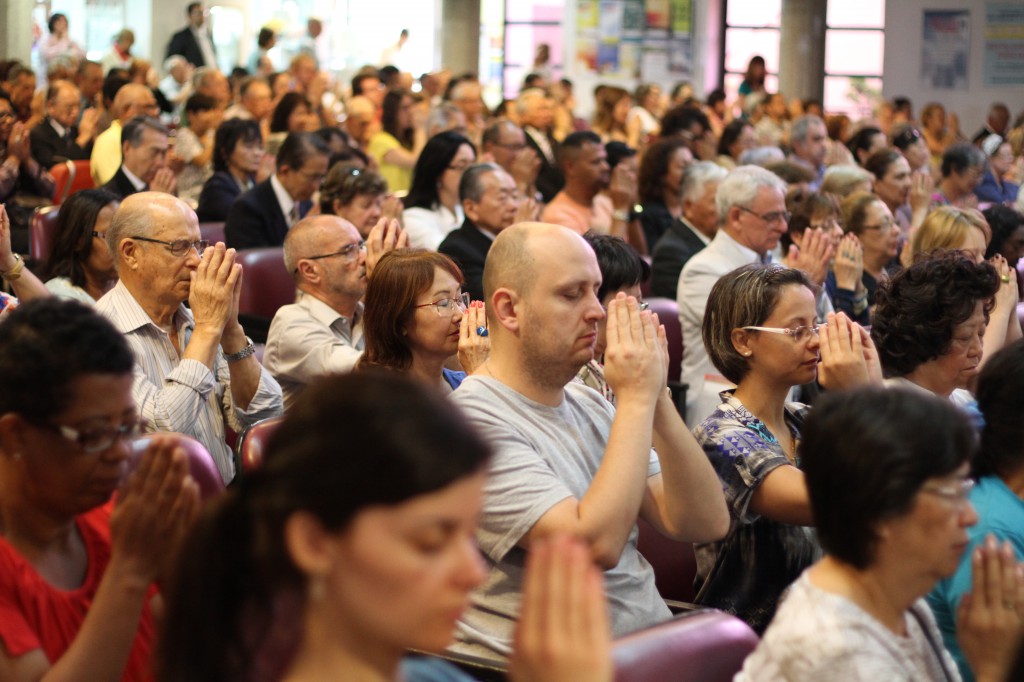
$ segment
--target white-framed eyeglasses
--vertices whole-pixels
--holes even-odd
[[[800,326],[792,328],[778,328],[772,327],[750,326],[741,327],[741,329],[749,331],[758,331],[777,334],[783,334],[789,336],[794,342],[799,343],[803,342],[809,339],[811,335],[818,337],[822,325],[814,325],[810,326]]]
[[[940,497],[961,507],[967,503],[970,493],[975,486],[976,480],[968,478],[963,478],[952,484],[944,486],[934,486],[926,485],[921,487],[921,492],[934,495]]]

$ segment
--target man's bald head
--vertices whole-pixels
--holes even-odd
[[[136,83],[128,83],[120,88],[115,95],[113,103],[113,110],[121,121],[125,122],[136,116],[145,115],[157,115],[159,111],[155,97],[152,92],[147,86]]]
[[[500,232],[488,252],[483,276],[484,299],[490,304],[494,292],[501,288],[512,290],[521,296],[526,295],[539,274],[538,267],[549,256],[557,256],[560,248],[564,248],[566,239],[578,241],[586,246],[581,237],[571,230],[562,226],[537,222],[522,222],[511,226]]]
[[[325,248],[332,245],[331,242],[335,241],[339,232],[353,231],[358,239],[358,231],[352,223],[338,216],[322,214],[305,218],[297,223],[288,231],[283,246],[285,267],[298,283],[302,278],[298,271],[298,260],[325,253]]]
[[[117,209],[106,234],[107,245],[114,258],[115,269],[120,264],[119,249],[122,240],[133,236],[150,237],[158,232],[162,227],[172,221],[194,222],[198,226],[196,215],[186,202],[170,194],[159,192],[140,192],[125,197]]]

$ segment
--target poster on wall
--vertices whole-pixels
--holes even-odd
[[[986,24],[984,46],[984,83],[986,87],[1013,86],[1024,86],[1024,5],[1017,3],[1003,3],[991,2],[986,4]]]
[[[945,90],[966,90],[968,86],[968,66],[970,30],[969,11],[946,11],[924,10],[923,15],[923,33],[921,63],[921,86],[925,88]]]
[[[627,78],[659,83],[687,76],[692,72],[692,0],[575,0],[577,9],[576,63],[579,68],[611,78]]]

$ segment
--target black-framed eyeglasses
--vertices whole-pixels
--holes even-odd
[[[317,260],[339,256],[346,258],[349,262],[354,262],[360,253],[366,250],[366,243],[364,239],[347,245],[339,250],[331,253],[305,257],[301,260]],[[298,273],[298,267],[293,271]]]
[[[118,425],[91,429],[78,429],[68,426],[42,422],[37,425],[53,431],[68,441],[78,446],[85,454],[94,454],[108,449],[117,441],[121,439],[132,439],[140,435],[147,425],[145,418],[137,417],[132,421],[126,422]]]
[[[810,326],[799,326],[792,328],[782,328],[755,326],[749,326],[741,327],[741,329],[751,331],[757,331],[770,333],[788,335],[795,343],[801,343],[807,341],[811,335],[818,337],[820,330],[823,325],[812,325]]]
[[[792,217],[792,213],[788,211],[774,211],[761,214],[742,206],[736,206],[742,211],[750,214],[760,219],[768,224],[773,224],[781,222],[788,224],[788,223]]]
[[[464,292],[455,297],[445,298],[428,303],[416,305],[415,308],[420,308],[433,306],[439,316],[450,316],[452,313],[452,306],[457,307],[461,312],[465,312],[469,307],[471,299],[470,294]]]
[[[174,256],[179,257],[187,254],[190,249],[195,249],[198,256],[202,256],[205,250],[210,244],[208,240],[194,240],[182,239],[171,241],[165,241],[139,236],[131,236],[130,238],[135,240],[163,245]]]

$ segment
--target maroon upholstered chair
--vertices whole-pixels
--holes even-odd
[[[206,222],[199,224],[201,239],[208,241],[212,246],[218,242],[225,242],[224,228],[225,222]]]
[[[59,211],[59,206],[49,206],[35,209],[30,223],[29,252],[32,260],[40,265],[45,264],[52,252],[55,239],[56,227]]]
[[[175,433],[171,434],[180,439],[180,444],[188,455],[190,474],[199,486],[201,500],[205,501],[221,493],[226,489],[215,462],[203,444],[190,436]],[[128,470],[133,470],[153,437],[162,434],[148,433],[133,441],[133,450]]]
[[[239,459],[242,472],[249,472],[259,468],[262,463],[269,439],[284,417],[272,417],[260,421],[248,428],[239,438],[236,448],[237,455]]]
[[[280,307],[295,302],[296,288],[291,275],[285,268],[283,257],[283,247],[266,247],[239,251],[236,259],[243,267],[243,280],[239,303],[240,321],[248,334],[256,341],[265,341],[270,322]]]
[[[71,194],[84,189],[90,189],[96,187],[91,175],[91,164],[89,160],[67,160],[62,163],[55,165],[49,170],[55,181],[55,190],[53,200],[56,205],[63,203]]]
[[[669,354],[668,385],[672,392],[674,400],[681,414],[685,414],[685,399],[687,386],[679,382],[683,352],[683,342],[678,305],[674,299],[659,297],[644,298],[650,306],[650,310],[658,314],[659,321],[665,326]]]
[[[658,591],[663,599],[691,603],[696,596],[693,584],[697,568],[693,546],[691,543],[675,541],[662,535],[652,526],[643,519],[638,519],[639,531],[638,550],[652,566]]]
[[[652,281],[653,277],[649,275],[647,279],[640,283],[641,295],[646,299],[651,296],[653,283]],[[648,255],[641,255],[641,258],[646,262],[648,266],[651,266],[653,261],[652,256]],[[648,250],[653,249],[653,244],[648,245]]]
[[[676,682],[730,682],[742,666],[744,660],[758,644],[758,637],[750,627],[738,618],[716,610],[703,610],[689,613],[665,623],[623,637],[613,642],[613,657],[616,682],[661,682],[665,680]]]

